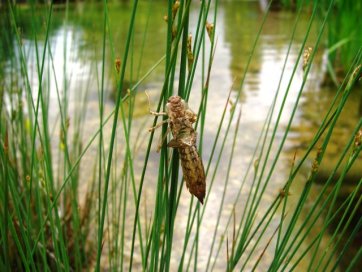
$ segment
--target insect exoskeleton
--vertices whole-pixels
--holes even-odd
[[[152,114],[159,115],[167,114],[168,120],[163,122],[167,122],[172,133],[173,137],[166,146],[173,148],[177,148],[180,155],[181,164],[186,185],[190,192],[192,194],[197,197],[202,204],[205,196],[206,186],[206,181],[204,169],[201,159],[197,151],[196,144],[196,133],[192,124],[196,122],[197,116],[188,106],[188,104],[179,96],[171,96],[166,105],[166,113],[156,113],[151,111]],[[152,130],[161,126],[158,125],[150,129]]]
[[[185,105],[187,105],[185,101],[179,96],[172,96],[168,99],[168,103],[166,104],[166,108],[167,114],[171,120],[172,122],[172,119],[182,117],[185,113]]]

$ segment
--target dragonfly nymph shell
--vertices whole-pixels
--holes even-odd
[[[181,164],[186,185],[191,194],[197,197],[202,204],[205,198],[206,186],[206,181],[204,167],[196,146],[196,141],[197,135],[193,127],[193,123],[195,123],[197,119],[197,115],[193,111],[189,109],[187,103],[179,96],[171,96],[166,105],[166,112],[169,118],[168,122],[173,136],[173,139],[168,143],[168,147],[177,148],[180,155]]]

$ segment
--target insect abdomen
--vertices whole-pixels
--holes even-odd
[[[203,166],[202,161],[197,151],[196,146],[191,146],[189,147],[179,147],[178,149],[180,156],[183,173],[187,188],[189,189],[190,193],[196,196],[202,204],[205,196],[206,186],[204,169]]]

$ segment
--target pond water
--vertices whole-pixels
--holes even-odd
[[[255,38],[264,14],[258,2],[222,1],[218,8],[216,33],[217,45],[210,81],[202,155],[204,162],[209,161],[211,149],[230,88],[232,88],[231,98],[242,113],[233,161],[220,224],[217,245],[227,222],[243,177],[250,162],[258,138],[278,86],[289,44],[296,14],[292,12],[271,13],[262,32],[242,88],[239,102],[235,100]],[[47,77],[51,109],[57,109],[56,84],[62,92],[69,92],[69,116],[72,130],[72,113],[83,106],[84,98],[87,102],[83,139],[86,143],[99,127],[98,94],[101,82],[103,19],[102,6],[95,4],[79,4],[70,7],[67,23],[63,23],[65,11],[62,5],[54,9],[50,42],[56,80],[52,71]],[[294,152],[303,154],[319,125],[334,96],[336,88],[320,88],[324,75],[325,51],[319,48],[310,75],[293,122],[291,131],[262,201],[256,220],[279,193],[288,177]],[[127,70],[126,79],[130,82],[137,82],[158,61],[162,58],[165,51],[166,24],[162,18],[166,13],[166,2],[158,2],[157,5],[141,1],[134,34],[134,41],[129,61],[133,68]],[[148,90],[151,97],[152,107],[155,108],[162,87],[164,76],[164,61],[137,87],[135,117],[133,121],[131,143],[137,151],[134,156],[135,178],[139,181],[143,165],[148,133],[147,129],[154,119],[148,115],[148,105],[144,90]],[[124,49],[130,15],[131,3],[109,5],[110,32],[112,41],[107,40],[107,53],[105,69],[106,93],[105,112],[107,116],[113,109],[114,103],[111,97],[115,86],[114,57],[122,57]],[[225,148],[206,209],[203,224],[200,228],[199,261],[198,266],[201,270],[205,267],[221,199],[231,150],[232,131]],[[341,124],[337,128],[325,160],[333,166],[337,159],[336,155],[341,151],[361,115],[358,111],[360,99],[356,91],[352,96],[341,117]],[[161,133],[157,131],[147,172],[142,200],[142,213],[150,220],[156,193],[159,154],[155,150]],[[189,192],[184,188],[177,213],[174,235],[174,250],[171,267],[177,267],[184,237],[190,200]],[[273,160],[291,114],[303,77],[302,63],[292,82],[270,159]],[[299,22],[288,59],[280,90],[285,93],[308,25],[309,15],[307,10]],[[24,50],[28,55],[28,64],[32,89],[37,90],[38,83],[36,74],[34,42],[28,22],[29,18],[20,16]],[[94,159],[98,151],[97,143],[93,144],[81,164],[85,188],[93,173],[89,169],[89,165],[95,165]],[[201,69],[197,69],[189,104],[195,111],[200,103],[202,82]],[[292,208],[303,188],[310,168],[310,162],[305,167],[305,173],[300,175],[291,189],[290,204]],[[252,181],[251,174],[247,180],[239,201],[236,205],[238,219],[241,215]],[[134,203],[130,200],[126,230],[128,249],[132,232]],[[122,164],[124,139],[120,121],[117,142],[117,164]],[[194,3],[190,16],[190,33],[194,34],[198,16],[198,4]],[[312,28],[308,44],[314,45],[321,24],[316,22]],[[225,267],[226,251],[222,249],[215,268],[223,271]],[[50,110],[49,117],[55,128],[58,121],[58,110]],[[267,252],[259,266],[260,272],[271,262]],[[275,219],[265,237],[270,237],[279,222]],[[211,179],[216,163],[215,157],[211,164],[208,181]],[[105,129],[105,139],[109,139],[111,128],[109,123]],[[59,138],[54,136],[54,152],[57,152]],[[318,193],[317,185],[311,192],[312,197]],[[226,125],[221,130],[221,138],[225,136]],[[303,271],[304,263],[300,262],[299,271]],[[360,159],[355,169],[362,166]],[[40,34],[41,45],[45,36]],[[227,110],[226,120],[231,116]],[[279,98],[277,108],[282,104]],[[330,166],[325,165],[327,173]],[[136,265],[141,260],[135,259]],[[178,83],[176,78],[175,89]]]

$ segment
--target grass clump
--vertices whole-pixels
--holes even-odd
[[[268,5],[244,60],[246,64],[242,76],[222,99],[223,107],[215,119],[210,113],[214,63],[217,54],[219,2],[206,1],[196,3],[185,0],[170,2],[163,7],[165,17],[162,55],[153,64],[141,69],[144,54],[148,51],[147,39],[152,13],[153,2],[135,1],[130,4],[126,38],[122,42],[122,58],[118,57],[117,41],[113,31],[112,10],[123,6],[113,6],[104,1],[94,5],[102,8],[101,39],[94,49],[100,57],[98,61],[90,58],[82,64],[88,67],[86,81],[76,87],[77,93],[72,93],[72,75],[67,30],[71,6],[68,2],[63,9],[55,11],[53,4],[43,6],[41,10],[31,3],[27,11],[33,23],[26,37],[19,30],[20,14],[19,7],[8,2],[6,6],[9,31],[1,38],[6,48],[14,48],[6,62],[2,62],[0,108],[0,170],[1,186],[0,190],[1,236],[0,270],[75,270],[90,269],[170,271],[175,270],[263,270],[274,271],[301,268],[318,271],[331,271],[337,269],[360,231],[362,222],[357,215],[361,199],[360,195],[361,177],[341,204],[337,201],[347,175],[360,156],[362,120],[358,119],[326,180],[316,189],[315,184],[331,140],[353,88],[360,78],[362,54],[360,47],[355,51],[345,77],[306,148],[298,150],[285,160],[283,153],[287,147],[315,58],[335,9],[333,1],[329,2],[321,21],[315,22],[322,5],[315,0],[290,73],[287,66],[305,3],[298,5],[288,43],[283,56],[283,66],[266,115],[258,133],[251,136],[255,139],[246,166],[238,161],[243,130],[243,109],[240,100],[265,26],[270,15]],[[159,92],[152,92],[151,100],[156,102],[155,111],[163,111],[169,97],[175,94],[194,104],[198,117],[195,127],[198,133],[198,149],[203,158],[207,180],[207,193],[203,206],[185,190],[178,151],[167,148],[168,138],[163,144],[159,155],[153,152],[155,134],[166,135],[167,123],[158,131],[149,133],[135,115],[142,84],[162,66],[162,85]],[[64,28],[61,77],[51,33],[60,22],[52,17],[58,12],[62,15]],[[308,51],[308,61],[302,61],[312,29],[317,29],[317,37]],[[116,82],[115,103],[107,104],[109,82]],[[360,249],[351,258],[346,270],[351,272],[360,260]],[[288,176],[280,176],[280,164],[288,164]],[[140,10],[147,10],[147,20],[138,20]],[[141,47],[136,42],[140,32],[142,37]],[[215,120],[210,131],[208,125],[210,119]],[[156,115],[151,126],[160,121]],[[299,192],[295,188],[297,183],[302,184]],[[38,23],[40,12],[43,24]]]

